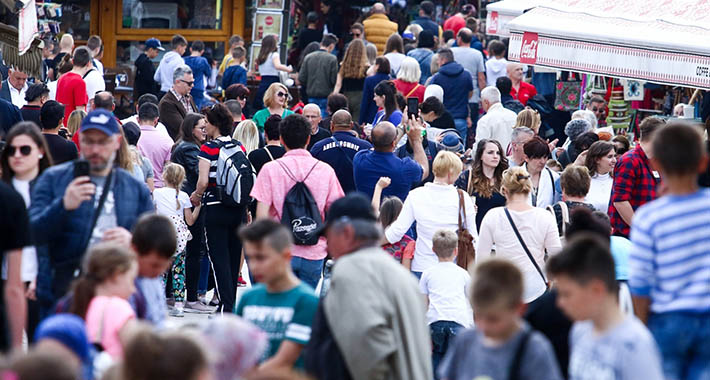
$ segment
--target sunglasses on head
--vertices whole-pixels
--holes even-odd
[[[32,147],[28,145],[16,146],[11,145],[6,148],[8,151],[9,156],[13,156],[16,154],[17,150],[19,150],[22,156],[27,156],[31,153],[32,149]]]

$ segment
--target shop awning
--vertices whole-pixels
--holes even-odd
[[[511,34],[508,59],[533,65],[615,77],[644,80],[656,83],[710,89],[710,0],[551,0],[528,11],[507,24]]]
[[[488,4],[486,7],[487,14],[486,21],[486,34],[504,37],[509,37],[510,33],[507,27],[508,23],[517,17],[521,15],[527,10],[536,6],[538,2],[537,0],[504,0]]]

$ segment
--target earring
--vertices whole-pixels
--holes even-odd
[[[40,159],[44,158],[43,157],[43,154],[39,154],[38,157]]]

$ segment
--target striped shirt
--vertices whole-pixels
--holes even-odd
[[[686,312],[705,313],[710,312],[710,189],[704,189],[690,195],[680,196],[665,196],[649,203],[638,209],[633,220],[631,235],[633,246],[629,261],[629,286],[634,295],[651,297],[651,312],[662,313],[682,311]]]
[[[205,204],[213,204],[218,201],[215,196],[214,190],[216,186],[216,176],[218,159],[221,145],[233,141],[229,136],[221,136],[216,139],[206,142],[201,147],[200,152],[198,155],[199,158],[210,162],[209,180],[208,183],[204,198]],[[246,153],[245,148],[239,143],[242,150]]]

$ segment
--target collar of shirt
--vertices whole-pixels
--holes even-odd
[[[171,87],[170,91],[176,98],[177,100],[182,102],[185,96],[179,94],[172,88]]]
[[[498,102],[490,106],[487,112],[488,113],[492,111],[494,111],[498,109],[503,107],[502,103]]]
[[[143,131],[156,131],[156,128],[154,126],[148,125],[140,125],[140,130]]]
[[[20,90],[17,89],[12,85],[8,82],[8,85],[10,89],[10,91],[13,91],[19,93],[24,93],[28,89],[28,85],[26,81],[24,85]]]
[[[284,157],[312,157],[309,151],[305,149],[292,149],[294,150],[289,150],[285,153]]]

